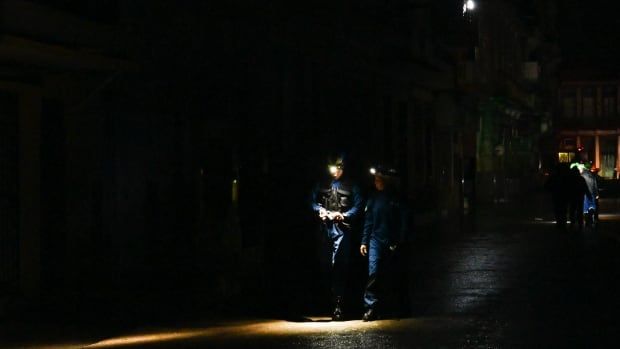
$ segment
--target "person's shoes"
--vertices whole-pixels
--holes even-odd
[[[338,305],[337,305],[334,310],[333,314],[332,315],[332,321],[341,321],[343,320],[343,316],[341,307]]]
[[[336,303],[335,308],[332,315],[332,321],[342,321],[343,319],[343,315],[341,307],[341,304],[342,302],[340,297],[339,297],[337,298],[336,299]]]
[[[373,309],[368,309],[363,315],[362,319],[364,322],[376,320],[377,319],[377,315],[375,310]]]

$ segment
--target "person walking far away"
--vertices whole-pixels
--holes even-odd
[[[595,227],[597,222],[596,220],[598,209],[597,203],[599,198],[599,193],[597,180],[595,174],[590,171],[590,164],[580,164],[578,167],[581,175],[584,179],[587,187],[587,192],[584,196],[583,203],[583,213],[586,226]]]
[[[344,158],[340,156],[329,164],[328,168],[331,178],[317,185],[312,192],[312,208],[321,221],[323,246],[322,247],[327,253],[323,254],[323,262],[327,267],[330,276],[331,290],[334,306],[331,320],[340,321],[344,320],[343,309],[343,300],[346,290],[346,283],[348,271],[352,233],[352,226],[355,220],[361,212],[363,204],[363,200],[358,186],[348,180],[344,176],[345,165]]]
[[[572,164],[569,173],[569,184],[568,188],[569,198],[570,228],[572,230],[582,231],[583,227],[583,213],[584,197],[591,198],[585,179],[580,174],[579,167]]]
[[[364,256],[368,256],[368,279],[363,299],[365,310],[362,321],[371,321],[377,319],[379,312],[385,310],[385,300],[390,282],[390,275],[396,270],[397,266],[393,264],[393,256],[408,230],[408,215],[405,203],[401,198],[398,188],[398,173],[394,169],[379,167],[370,170],[374,177],[375,190],[369,197],[365,210],[365,217],[360,252]]]
[[[565,230],[567,221],[567,214],[569,198],[569,163],[558,163],[550,174],[545,184],[545,189],[550,192],[552,198],[552,202],[556,227],[559,230]]]

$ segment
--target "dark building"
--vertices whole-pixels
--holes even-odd
[[[462,0],[353,1],[296,3],[288,1],[253,4],[245,2],[160,2],[142,1],[1,1],[0,80],[0,148],[0,300],[40,303],[79,311],[81,303],[124,307],[138,299],[143,304],[158,304],[151,311],[188,307],[209,309],[231,303],[248,310],[312,287],[298,272],[312,269],[312,246],[316,224],[310,212],[308,196],[314,182],[325,173],[328,153],[340,149],[350,155],[347,173],[369,188],[368,166],[377,163],[391,164],[402,170],[404,187],[413,204],[416,225],[451,224],[473,200],[499,198],[492,179],[519,180],[537,170],[536,146],[549,109],[556,55],[552,2],[480,2],[477,13],[462,13]],[[70,299],[76,302],[59,304],[58,299]]]
[[[0,300],[20,298],[31,302],[67,289],[76,290],[86,262],[80,257],[94,252],[81,243],[94,235],[101,225],[99,212],[102,192],[97,185],[102,180],[100,165],[91,161],[103,149],[107,112],[98,107],[102,102],[101,93],[118,75],[135,68],[122,55],[124,48],[118,39],[121,35],[116,26],[117,11],[110,12],[110,1],[72,8],[72,12],[65,12],[60,2],[1,1],[0,6],[1,39],[0,44],[1,148],[0,226]]]
[[[473,130],[476,134],[476,190],[479,201],[503,201],[517,194],[522,186],[529,186],[542,165],[540,146],[549,127],[557,82],[556,76],[560,57],[556,22],[557,10],[554,1],[480,1],[474,10],[464,12],[471,24],[475,49],[460,62],[461,71],[459,77],[460,84],[466,92],[469,100],[467,112],[473,114]]]
[[[554,139],[555,161],[562,162],[582,161],[589,162],[596,168],[600,170],[597,174],[606,179],[618,179],[620,152],[620,134],[619,130],[620,122],[618,116],[620,112],[618,101],[620,97],[619,84],[617,74],[597,71],[586,71],[582,69],[563,72],[558,93],[557,107],[554,119]]]
[[[221,284],[240,293],[256,287],[252,277],[262,279],[277,277],[283,285],[279,292],[290,294],[290,287],[299,287],[299,271],[311,268],[307,257],[317,222],[310,217],[308,195],[314,182],[327,172],[327,155],[334,150],[345,150],[350,160],[346,171],[366,187],[370,184],[367,169],[374,163],[389,163],[402,169],[407,192],[413,198],[425,196],[425,201],[414,200],[418,214],[430,221],[458,206],[458,152],[460,140],[457,129],[458,120],[454,66],[434,35],[445,4],[431,4],[425,1],[400,1],[385,3],[370,1],[355,1],[328,5],[322,3],[300,4],[277,3],[267,8],[246,7],[238,12],[222,9],[224,15],[216,20],[228,41],[219,42],[225,48],[215,60],[223,73],[205,77],[205,87],[211,91],[205,102],[205,114],[223,114],[221,118],[195,118],[195,146],[202,154],[198,161],[203,169],[203,200],[211,198],[206,185],[229,188],[221,193],[223,201],[232,208],[228,211],[235,228],[217,223],[221,216],[212,214],[213,202],[202,201],[198,222],[202,222],[201,235],[216,234],[230,243],[231,257],[205,252],[216,264],[230,265],[230,272],[222,274]],[[210,162],[217,156],[217,164],[225,164],[229,169],[222,175],[209,170]],[[450,17],[458,19],[460,7],[455,6]]]

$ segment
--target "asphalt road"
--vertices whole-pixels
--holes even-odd
[[[307,313],[288,319],[269,318],[187,319],[163,326],[136,326],[103,331],[91,330],[87,333],[58,325],[57,330],[33,328],[30,336],[20,337],[2,347],[91,348],[141,347],[170,348],[604,348],[617,347],[620,334],[617,313],[620,308],[620,245],[620,201],[608,198],[602,202],[601,222],[597,230],[559,232],[555,230],[545,196],[532,199],[499,204],[479,209],[475,218],[469,222],[472,229],[464,231],[449,226],[439,235],[428,234],[416,241],[406,259],[408,303],[401,318],[395,317],[367,323],[355,318],[341,322],[332,322],[323,314]],[[28,333],[28,323],[23,323],[23,333]]]

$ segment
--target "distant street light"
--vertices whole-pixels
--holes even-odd
[[[465,0],[463,6],[463,14],[464,14],[469,11],[473,11],[476,7],[476,2],[473,0]]]

